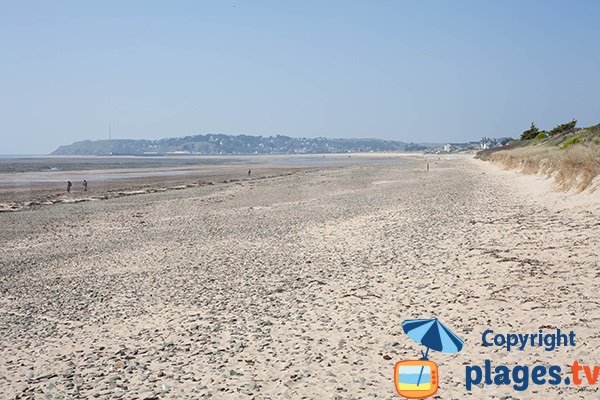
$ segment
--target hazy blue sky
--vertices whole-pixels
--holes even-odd
[[[543,129],[576,117],[582,126],[600,123],[600,1],[269,1],[4,1],[0,0],[0,154],[50,152],[59,145],[83,139],[107,138],[108,122],[112,121],[114,138],[159,138],[204,133],[286,134],[292,136],[372,137],[424,142],[465,141],[487,136],[516,136],[534,120]]]

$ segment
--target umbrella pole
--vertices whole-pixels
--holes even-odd
[[[422,366],[420,370],[419,377],[418,376],[417,386],[419,386],[421,379],[424,368],[424,366]],[[429,359],[427,357],[429,351],[429,347],[427,347],[427,349],[422,359],[425,360]]]

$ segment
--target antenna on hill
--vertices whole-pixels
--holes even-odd
[[[109,150],[108,155],[112,155],[112,141],[111,143],[112,137],[112,125],[110,121],[109,120],[108,138]]]

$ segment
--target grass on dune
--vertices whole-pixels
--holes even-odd
[[[589,189],[596,177],[600,176],[600,124],[595,126],[559,135],[537,138],[530,140],[512,142],[509,146],[483,151],[478,154],[478,158],[499,164],[508,169],[516,169],[527,174],[541,174],[553,177],[557,188],[562,191],[575,190],[580,192]]]

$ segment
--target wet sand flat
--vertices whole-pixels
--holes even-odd
[[[430,159],[431,171],[425,171],[423,161],[301,169],[289,174],[74,204],[59,204],[0,215],[0,398],[66,398],[361,399],[394,399],[393,368],[397,360],[417,358],[421,348],[402,332],[403,319],[438,317],[466,341],[464,350],[456,355],[429,354],[439,364],[441,398],[522,398],[509,386],[476,386],[469,395],[464,388],[465,364],[483,365],[485,359],[508,365],[569,365],[574,359],[598,365],[600,226],[597,196],[579,197],[549,192],[546,182],[509,173],[466,157],[443,159]],[[555,327],[577,332],[577,346],[546,352],[538,348],[515,353],[480,346],[483,330],[526,333]],[[531,386],[525,398],[589,399],[595,396],[595,387]]]
[[[0,157],[0,212],[8,212],[46,205],[106,199],[137,193],[145,193],[239,181],[248,178],[263,178],[283,175],[299,170],[337,166],[385,163],[401,163],[410,159],[424,159],[421,155],[406,153],[380,153],[330,154],[204,156],[200,155],[158,156],[54,156]],[[67,193],[67,181],[71,181],[73,185],[71,192]],[[83,180],[88,181],[88,191],[83,190]]]

